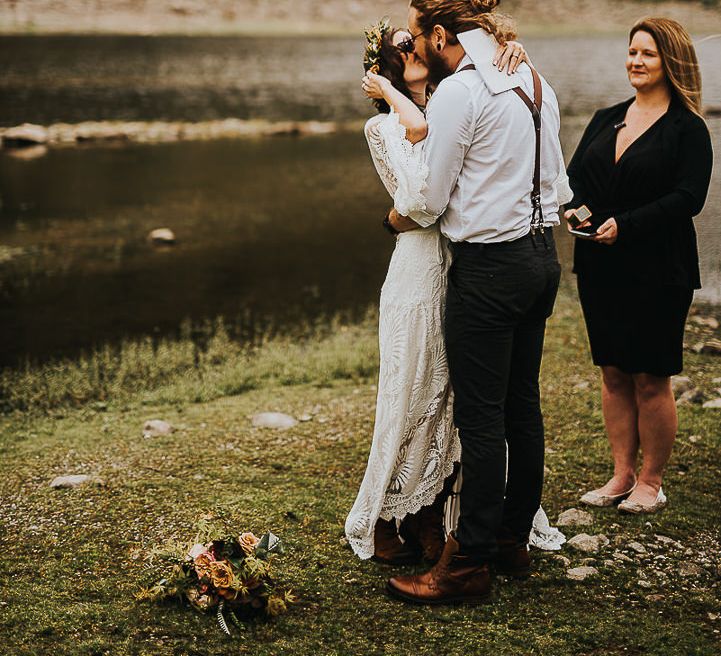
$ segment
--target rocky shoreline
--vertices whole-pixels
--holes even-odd
[[[61,147],[99,144],[146,143],[167,143],[183,141],[204,141],[222,139],[260,138],[281,136],[290,137],[303,137],[328,135],[337,133],[362,130],[363,121],[332,122],[314,121],[286,121],[246,120],[227,118],[229,119],[195,122],[173,121],[86,121],[78,123],[58,123],[47,126],[26,123],[16,126],[0,128],[0,148],[16,156],[30,159],[45,153],[48,147]],[[721,118],[721,107],[706,107],[706,118]]]
[[[311,121],[287,121],[275,122],[259,120],[230,119],[199,122],[186,122],[142,121],[128,122],[88,121],[75,124],[61,123],[45,126],[27,123],[17,126],[0,129],[0,141],[2,148],[20,156],[32,157],[44,154],[48,147],[73,146],[106,143],[165,143],[181,141],[195,141],[283,136],[316,136],[332,134],[341,131],[358,130],[362,126],[357,122],[342,123]]]

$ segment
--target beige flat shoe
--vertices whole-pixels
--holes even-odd
[[[600,494],[596,491],[590,491],[583,495],[580,500],[583,504],[596,507],[609,507],[619,503],[626,499],[635,490],[636,486],[635,483],[632,488],[625,492],[617,495],[604,495]]]
[[[619,504],[618,508],[619,512],[634,514],[650,514],[655,513],[662,509],[667,505],[668,501],[661,487],[656,498],[656,499],[652,504],[646,505],[639,503],[625,500]]]

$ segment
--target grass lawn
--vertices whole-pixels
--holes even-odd
[[[534,551],[536,573],[526,582],[497,581],[495,603],[483,607],[415,608],[389,599],[384,592],[386,578],[395,570],[357,559],[343,541],[343,523],[363,474],[373,424],[376,372],[374,319],[306,343],[274,342],[249,355],[205,351],[200,366],[188,366],[192,351],[174,359],[156,348],[156,357],[176,363],[152,374],[152,353],[138,351],[149,369],[141,378],[117,373],[94,398],[89,376],[98,362],[6,375],[5,394],[15,386],[13,399],[0,421],[0,653],[16,656],[65,655],[367,654],[620,655],[696,656],[721,653],[721,410],[682,407],[679,438],[664,485],[671,505],[660,515],[643,518],[621,516],[614,510],[594,510],[594,526],[565,530],[568,538],[578,532],[605,533],[611,544],[594,556],[563,548],[572,565],[593,564],[600,574],[581,583],[567,579],[567,566],[554,555]],[[172,538],[193,539],[195,521],[211,512],[233,517],[239,531],[274,532],[283,538],[288,552],[275,564],[282,580],[302,601],[274,622],[252,624],[227,639],[212,618],[178,606],[138,604],[132,596],[147,581],[135,552]],[[595,372],[590,362],[577,304],[567,288],[549,328],[543,375],[548,455],[544,505],[551,519],[576,504],[580,493],[603,482],[610,471]],[[689,353],[686,374],[710,396],[719,385],[721,359]],[[313,417],[286,432],[252,428],[251,415],[269,410]],[[53,491],[48,484],[57,474],[96,474],[105,484]],[[177,428],[171,435],[144,439],[143,422],[162,417]],[[40,403],[42,389],[54,394],[52,402]],[[76,391],[64,397],[58,387],[64,384]],[[692,344],[708,334],[688,336]]]

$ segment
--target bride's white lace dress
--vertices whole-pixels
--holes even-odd
[[[429,228],[399,234],[381,294],[379,328],[380,368],[374,432],[367,468],[356,499],[345,523],[346,537],[356,554],[364,560],[374,554],[374,527],[379,517],[387,520],[400,519],[433,502],[461,454],[460,442],[452,420],[452,390],[450,385],[443,334],[447,273],[450,263],[450,252],[437,224]],[[395,113],[374,116],[366,124],[365,133],[377,172],[402,215],[425,206],[422,192],[427,174],[419,144],[414,146],[405,137],[405,130]],[[543,510],[538,510],[530,543],[543,549],[558,549],[566,538],[550,526]]]

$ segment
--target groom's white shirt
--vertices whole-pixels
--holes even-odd
[[[422,227],[428,227],[440,219],[441,232],[452,241],[465,241],[485,243],[508,241],[522,237],[530,231],[531,205],[530,199],[535,155],[535,132],[531,115],[527,107],[510,88],[519,86],[533,99],[533,82],[530,68],[524,63],[513,77],[499,71],[491,64],[498,43],[491,35],[480,29],[460,34],[459,39],[466,53],[455,72],[439,85],[427,107],[428,135],[422,148],[429,171],[423,193],[426,203],[425,209],[409,213],[411,218]],[[559,142],[560,114],[556,97],[551,87],[543,79],[541,170],[542,207],[546,226],[557,225],[559,208],[555,183],[562,171],[561,147]],[[473,62],[477,70],[458,71]]]

